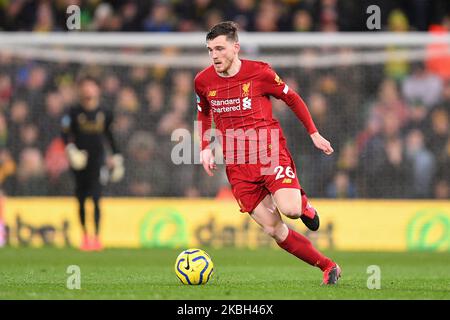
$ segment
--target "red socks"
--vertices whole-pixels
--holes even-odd
[[[303,213],[306,207],[306,205],[308,201],[305,191],[302,188],[300,189],[302,201],[302,209],[301,207],[302,213]]]
[[[320,253],[317,249],[315,249],[309,239],[298,233],[293,230],[289,229],[288,237],[282,242],[277,244],[282,248],[310,265],[319,267],[323,271],[330,267],[334,265],[333,261]]]

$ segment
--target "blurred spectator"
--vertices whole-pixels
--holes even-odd
[[[16,172],[16,164],[8,150],[4,148],[0,148],[0,189],[4,190],[8,193],[10,193],[12,182],[13,184],[13,176]]]
[[[177,94],[172,97],[171,106],[172,109],[175,114],[181,119],[186,119],[187,115],[191,105],[191,101],[188,96],[181,94]]]
[[[119,91],[121,86],[121,82],[119,78],[116,74],[106,74],[102,82],[103,100],[104,100],[106,104],[110,105],[114,104],[117,94]]]
[[[148,129],[156,127],[160,120],[166,110],[164,110],[165,104],[165,99],[164,90],[163,86],[159,83],[155,82],[151,82],[145,87],[144,97],[144,101],[140,116],[141,121],[138,122],[139,128],[142,129]]]
[[[368,143],[381,132],[382,124],[382,118],[377,116],[370,116],[366,121],[366,123],[364,129],[360,132],[358,134],[356,138],[356,142],[357,148],[359,153],[366,149]]]
[[[224,184],[224,185],[220,187],[218,192],[215,198],[218,200],[231,200],[235,199],[232,193],[231,187]]]
[[[402,92],[404,96],[408,102],[420,101],[428,108],[435,106],[439,101],[441,97],[442,89],[443,85],[441,79],[435,75],[427,71],[427,69],[422,65],[417,65],[412,68],[412,73],[406,77],[402,85]]]
[[[39,118],[40,126],[41,128],[45,128],[40,135],[41,143],[44,147],[48,146],[55,136],[58,136],[60,129],[60,121],[64,111],[64,106],[61,95],[57,92],[50,92],[45,99],[45,111],[47,112],[41,114]]]
[[[133,1],[128,1],[122,6],[121,10],[122,18],[122,22],[121,31],[134,31],[139,30],[139,24],[140,20],[138,16],[139,11],[139,7],[137,3]]]
[[[334,32],[339,31],[338,22],[339,17],[338,6],[338,0],[320,0],[319,3],[318,16],[320,23],[320,31],[327,32]]]
[[[354,180],[357,176],[358,172],[357,173],[358,165],[358,150],[356,144],[352,142],[347,142],[343,147],[340,153],[337,163],[337,169],[345,172],[349,175],[350,179]]]
[[[194,75],[187,71],[178,71],[174,73],[173,78],[172,89],[175,95],[176,94],[187,95],[191,95],[193,91],[193,85],[192,80]]]
[[[21,127],[20,136],[20,142],[21,146],[26,147],[33,147],[37,148],[40,146],[39,133],[39,129],[37,125],[33,123],[28,123]]]
[[[231,20],[237,22],[241,30],[245,31],[249,31],[253,29],[255,15],[255,11],[256,1],[254,0],[232,0],[230,4],[226,9],[226,14],[227,20]]]
[[[394,9],[396,10],[391,11],[388,16],[388,31],[395,32],[405,32],[409,31],[409,23],[408,18],[403,11],[399,9]]]
[[[448,111],[443,108],[438,108],[433,110],[431,114],[431,130],[428,136],[427,144],[435,156],[439,163],[444,163],[448,158],[448,153],[447,146],[449,139],[449,118]]]
[[[62,103],[64,106],[68,106],[72,105],[76,102],[77,98],[76,89],[73,83],[68,81],[69,82],[63,82],[59,85],[58,90],[59,94],[60,94],[62,99]]]
[[[113,130],[113,134],[117,141],[119,150],[125,150],[127,142],[135,130],[136,126],[135,122],[135,118],[132,114],[124,112],[120,112],[115,114],[115,118]]]
[[[143,131],[136,131],[130,139],[128,151],[128,163],[127,167],[132,168],[131,174],[128,178],[128,194],[135,196],[167,196],[169,193],[169,186],[177,181],[171,181],[166,162],[157,152],[157,148],[156,143],[153,137],[150,133]]]
[[[397,84],[391,79],[385,79],[382,83],[379,89],[378,95],[378,99],[373,105],[371,110],[372,116],[383,117],[387,114],[391,114],[391,116],[396,118],[399,122],[400,127],[404,125],[408,119],[408,110],[407,105],[403,102],[397,87]]]
[[[333,124],[332,123],[332,117],[328,117],[331,112],[329,108],[328,103],[324,95],[317,93],[313,93],[310,97],[308,101],[308,107],[312,116],[317,127],[321,128],[320,131],[326,136],[330,136],[332,133]]]
[[[49,144],[47,150],[46,148],[44,163],[47,174],[48,182],[48,191],[49,195],[71,195],[73,191],[73,182],[71,178],[71,173],[69,170],[69,163],[65,151],[65,145],[61,138],[57,137],[52,140]]]
[[[442,104],[444,107],[445,105],[448,111],[450,108],[450,79],[445,81],[442,94]]]
[[[133,87],[134,88],[139,88],[143,86],[148,80],[149,71],[147,67],[138,66],[134,66],[130,68],[128,79],[129,77],[129,79],[127,83],[128,85]]]
[[[211,10],[216,9],[220,10],[220,6],[217,6],[218,1],[206,0],[187,0],[181,1],[175,6],[175,11],[178,13],[175,16],[181,20],[179,25],[183,27],[183,30],[189,31],[202,30],[206,30],[205,18]]]
[[[210,30],[213,26],[223,21],[224,21],[224,16],[223,18],[222,12],[216,9],[212,9],[205,14],[205,26],[206,30]]]
[[[357,196],[355,186],[350,180],[349,174],[343,171],[338,171],[335,175],[332,183],[327,186],[326,196],[330,198],[354,198]]]
[[[174,31],[175,29],[174,24],[175,26],[175,18],[172,12],[170,5],[162,1],[158,1],[160,2],[156,2],[146,18],[143,23],[143,27],[145,31],[162,32]]]
[[[407,74],[409,70],[409,64],[407,60],[397,55],[402,53],[402,49],[400,47],[392,46],[387,49],[388,54],[392,54],[392,58],[385,64],[385,72],[388,77],[397,80],[402,80]],[[407,17],[402,10],[396,9],[389,13],[388,18],[388,31],[401,33],[402,32],[407,32],[409,29],[409,22]]]
[[[20,133],[20,127],[28,121],[30,120],[29,111],[29,107],[27,103],[21,100],[16,100],[12,104],[10,112],[10,124],[9,129],[10,133],[9,138],[11,139],[14,135],[14,137],[18,137]]]
[[[25,148],[20,154],[18,167],[16,184],[14,190],[14,195],[30,196],[47,195],[47,187],[44,163],[41,152],[36,148]]]
[[[140,105],[138,98],[135,91],[132,87],[128,86],[124,87],[122,87],[118,95],[117,100],[117,104],[115,110],[117,112],[121,112],[136,113],[139,111]]]
[[[389,138],[385,143],[382,166],[380,168],[378,180],[378,190],[382,192],[377,196],[384,198],[402,198],[408,196],[407,190],[410,185],[410,181],[412,173],[408,165],[402,164],[405,162],[404,143],[399,137],[394,138]],[[389,184],[383,183],[383,179],[389,179]]]
[[[426,65],[428,70],[442,78],[444,80],[450,80],[450,56],[448,53],[450,49],[450,45],[444,41],[436,40],[436,42],[429,44],[426,49],[427,53]],[[436,36],[447,36],[450,29],[450,19],[447,15],[447,25],[430,25],[430,33]]]
[[[39,129],[37,125],[31,122],[29,122],[19,127],[19,132],[18,136],[14,137],[14,142],[11,142],[11,146],[10,149],[15,159],[19,159],[20,154],[23,149],[27,147],[30,148],[34,148],[38,149],[42,146],[39,139]]]
[[[0,112],[4,112],[8,103],[9,103],[13,93],[12,90],[12,84],[10,76],[6,74],[0,74]]]
[[[1,113],[0,114],[0,148],[3,148],[7,146],[8,142],[8,128],[5,116]]]
[[[30,68],[24,68],[23,72],[26,74],[25,79],[25,85],[18,88],[18,89],[15,95],[26,101],[29,106],[35,106],[29,109],[29,114],[32,121],[38,120],[39,115],[43,113],[43,110],[38,108],[42,108],[44,104],[44,98],[46,89],[47,73],[48,71],[42,66],[33,66]]]
[[[374,136],[367,142],[364,148],[361,152],[359,160],[360,166],[359,170],[360,174],[358,178],[363,181],[358,182],[362,192],[361,196],[392,198],[400,197],[401,198],[407,196],[406,187],[409,186],[408,180],[411,176],[410,167],[405,161],[404,148],[404,144],[400,135],[400,121],[393,113],[387,114],[383,117],[383,125],[381,133]],[[385,183],[388,179],[389,183]]]
[[[313,24],[312,17],[308,11],[306,10],[299,10],[295,12],[293,19],[293,30],[299,32],[309,32],[313,31]]]
[[[89,27],[90,30],[103,31],[109,31],[111,28],[111,22],[113,18],[113,10],[112,6],[108,3],[100,3],[95,10],[94,17],[92,23]]]
[[[450,188],[448,180],[443,179],[439,179],[441,180],[438,180],[434,187],[434,198],[439,199],[446,200],[450,199]]]
[[[428,114],[428,108],[420,101],[416,101],[412,103],[411,103],[408,109],[409,117],[409,123],[408,121],[403,131],[407,132],[411,130],[412,129],[418,129],[422,130],[422,131],[426,129],[426,122]]]
[[[255,31],[260,32],[274,32],[279,31],[278,24],[278,20],[280,16],[280,10],[278,5],[276,2],[269,0],[262,0],[256,13],[255,20]]]
[[[53,12],[50,1],[40,1],[37,8],[36,17],[36,21],[33,28],[33,31],[42,32],[49,32],[55,30]]]
[[[427,198],[432,196],[432,185],[435,168],[435,160],[433,154],[425,148],[425,145],[423,133],[417,129],[413,129],[408,134],[406,138],[406,155],[412,166],[412,183],[410,196],[414,198]]]
[[[213,181],[216,179],[206,179],[201,170],[200,166],[191,165],[195,155],[199,153],[198,149],[193,148],[192,137],[190,131],[181,129],[182,130],[176,130],[176,135],[170,138],[173,141],[170,149],[166,149],[162,152],[168,156],[164,157],[170,162],[174,161],[179,164],[181,160],[187,165],[183,165],[171,166],[170,171],[176,176],[179,183],[173,184],[170,189],[171,194],[175,196],[195,197],[207,195],[208,196],[214,196],[214,194],[217,189],[217,181]]]
[[[185,117],[188,109],[191,105],[189,101],[186,96],[181,95],[177,95],[172,97],[171,106],[171,110],[164,115],[161,119],[158,125],[157,130],[157,134],[162,137],[170,137],[171,133],[175,130],[184,128],[189,130],[189,124],[186,122]]]
[[[335,157],[330,157],[323,154],[314,149],[310,148],[302,157],[301,163],[305,163],[308,167],[308,171],[303,172],[302,175],[303,179],[308,186],[308,193],[312,196],[325,196],[325,188],[334,173],[334,167]],[[311,114],[317,127],[320,128],[320,132],[326,136],[332,136],[332,118],[327,116],[329,109],[327,101],[323,95],[314,91],[307,102]],[[302,125],[297,121],[296,126],[300,127]],[[318,175],[314,174],[314,172],[322,172]]]

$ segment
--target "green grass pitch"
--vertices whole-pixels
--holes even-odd
[[[399,253],[325,252],[339,263],[343,270],[343,276],[337,286],[329,287],[321,286],[322,274],[319,269],[311,267],[281,250],[273,249],[248,250],[238,249],[219,249],[203,248],[212,256],[215,271],[209,283],[201,286],[190,286],[182,285],[175,275],[173,268],[175,259],[182,250],[164,249],[108,249],[102,252],[81,252],[75,249],[43,248],[39,249],[25,248],[0,248],[0,299],[180,299],[184,300],[197,299],[210,299],[214,300],[241,299],[269,300],[280,299],[450,299],[450,253],[427,253],[423,252]],[[367,285],[368,274],[366,269],[371,265],[378,265],[381,271],[381,289],[368,290]],[[80,267],[81,290],[67,289],[67,280],[70,275],[66,269],[72,264]]]

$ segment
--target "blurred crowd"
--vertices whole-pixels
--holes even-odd
[[[432,24],[450,23],[450,3],[446,0],[360,0],[356,1],[338,0],[234,0],[223,1],[203,0],[111,0],[107,1],[93,0],[1,0],[0,5],[0,31],[29,31],[46,32],[67,30],[66,20],[69,15],[66,11],[68,6],[74,4],[81,8],[81,31],[139,31],[158,32],[181,31],[205,31],[218,22],[225,20],[232,20],[238,22],[242,30],[264,32],[291,31],[367,31],[366,21],[369,15],[366,11],[370,5],[379,5],[381,15],[382,30],[403,31],[427,31]]]

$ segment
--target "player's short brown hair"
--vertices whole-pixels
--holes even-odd
[[[224,35],[226,36],[227,40],[238,42],[238,35],[237,33],[238,29],[238,24],[232,21],[224,21],[226,22],[221,22],[212,27],[206,36],[206,41],[212,40],[219,36]]]

